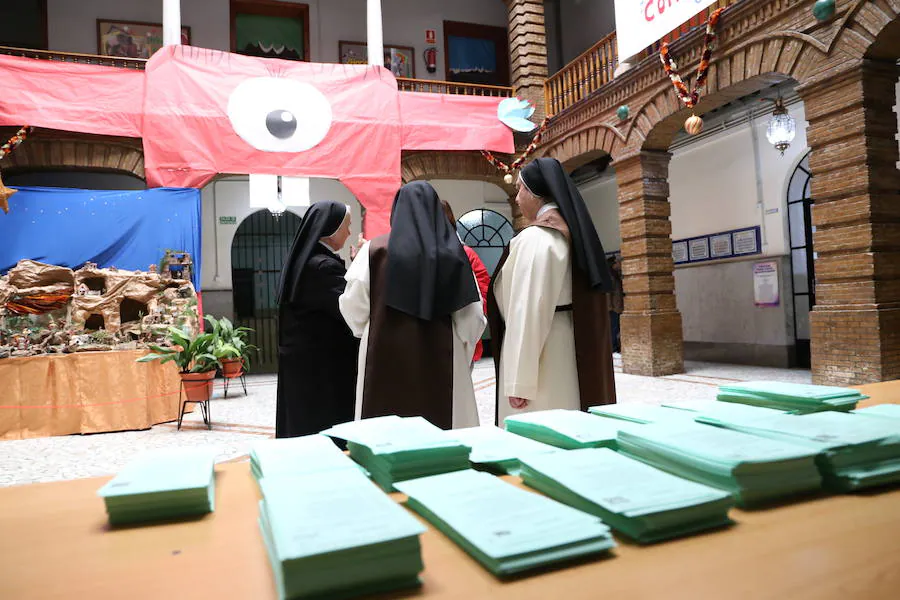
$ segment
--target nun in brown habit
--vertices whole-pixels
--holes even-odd
[[[472,354],[485,326],[480,297],[471,266],[457,235],[444,214],[438,195],[427,182],[415,182],[403,186],[395,197],[391,218],[391,232],[370,241],[362,247],[347,272],[347,288],[340,298],[340,310],[353,333],[362,339],[360,346],[355,419],[389,415],[421,416],[443,429],[477,426],[479,422],[469,365]]]
[[[497,269],[488,294],[488,315],[497,380],[497,423],[502,425],[504,417],[526,411],[557,409],[586,410],[589,406],[616,403],[607,294],[612,288],[612,281],[603,249],[586,206],[576,186],[556,159],[539,158],[520,171],[516,201],[529,225],[512,240]]]

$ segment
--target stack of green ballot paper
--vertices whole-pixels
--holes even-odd
[[[214,475],[215,451],[208,449],[181,448],[177,449],[163,449],[146,452],[129,463],[110,481],[97,492],[104,500],[109,521],[113,525],[118,525],[184,518],[202,515],[213,511],[215,502],[215,480]]]
[[[882,404],[860,409],[853,410],[853,414],[883,418],[900,419],[900,405],[896,404]]]
[[[740,506],[748,506],[781,499],[820,488],[821,478],[815,464],[816,450],[794,443],[768,439],[691,422],[648,424],[619,432],[618,449],[626,455],[678,476],[730,492]]]
[[[468,470],[398,483],[398,490],[408,495],[407,505],[422,516],[495,575],[506,576],[582,557],[604,553],[616,546],[608,527],[598,518],[506,483],[488,473]]]
[[[359,467],[326,436],[317,434],[307,436],[266,440],[253,445],[250,454],[251,472],[257,481],[265,477],[303,474],[344,468],[359,469]]]
[[[589,413],[596,416],[622,420],[633,423],[644,424],[662,422],[693,420],[693,416],[687,411],[657,405],[643,404],[612,404],[592,407],[589,408]]]
[[[623,421],[614,421],[610,419],[602,419],[581,411],[557,409],[542,411],[528,412],[507,417],[504,422],[507,431],[546,444],[566,449],[575,449],[597,447],[608,447],[615,448],[617,435],[620,428],[634,425]]]
[[[602,518],[605,523],[641,543],[652,543],[730,524],[728,512],[735,502],[728,492],[680,478],[605,448],[601,449],[586,449],[529,457],[525,461],[520,475],[526,484],[563,503]]]
[[[378,489],[358,469],[339,469],[295,476],[267,477],[260,481],[263,499],[260,503],[259,525],[264,539],[280,598],[345,598],[419,586],[418,574],[423,570],[419,535],[426,530],[419,522]]]
[[[540,443],[525,437],[513,434],[494,426],[484,426],[461,429],[456,429],[452,431],[454,437],[471,448],[469,460],[474,468],[500,474],[518,475],[520,467],[520,460],[529,456],[554,452],[562,452],[559,448]]]
[[[846,388],[765,381],[760,381],[725,385],[719,387],[718,400],[784,410],[799,414],[804,414],[823,411],[848,411],[854,409],[859,401],[868,397],[857,390]]]
[[[775,440],[781,440],[803,446],[818,453],[817,463],[826,485],[841,490],[854,490],[892,483],[900,482],[900,425],[896,420],[865,418],[858,415],[833,412],[823,412],[806,415],[776,415],[750,418],[701,416],[699,421]]]
[[[452,433],[440,429],[421,417],[408,417],[386,416],[341,424],[321,432],[326,435],[347,440],[351,457],[368,471],[373,479],[386,491],[393,491],[393,482],[469,468],[469,447],[453,437]]]

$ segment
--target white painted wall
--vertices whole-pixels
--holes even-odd
[[[202,191],[202,227],[203,261],[201,271],[201,286],[204,291],[232,290],[231,255],[232,242],[239,226],[244,219],[257,210],[249,206],[249,189],[247,177],[227,177],[207,186]],[[352,231],[351,241],[355,241],[361,230],[360,206],[354,195],[337,180],[325,179],[313,179],[310,183],[310,195],[313,202],[329,200],[345,203],[351,207]],[[235,216],[237,223],[232,225],[219,225],[219,217]],[[302,216],[304,209],[292,209],[294,213]],[[349,256],[347,247],[341,253],[346,260]]]
[[[493,184],[477,181],[449,180],[430,180],[429,182],[435,189],[441,199],[448,202],[457,218],[472,210],[483,208],[487,208],[501,214],[512,222],[510,207],[507,194],[499,187]]]
[[[621,239],[619,223],[617,191],[617,186],[614,169],[610,166],[602,177],[579,188],[587,206],[604,249],[607,253],[618,251],[621,246]]]
[[[615,29],[615,13],[613,0],[560,0],[561,17],[562,65],[569,63]]]
[[[451,20],[506,27],[507,15],[504,3],[500,0],[383,0],[384,43],[415,47],[416,51],[416,76],[423,79],[444,79],[443,20]],[[48,30],[50,50],[96,54],[97,50],[97,18],[155,22],[162,21],[162,0],[48,0]],[[310,11],[310,54],[313,62],[338,62],[338,40],[365,42],[366,36],[366,0],[304,0]],[[228,0],[182,0],[182,24],[191,27],[192,45],[222,50],[230,49],[230,17]],[[422,55],[425,48],[425,29],[435,29],[437,33],[438,71],[433,75],[426,72]]]

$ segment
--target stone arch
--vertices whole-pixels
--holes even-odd
[[[506,184],[503,179],[503,175],[478,152],[459,152],[411,151],[404,153],[401,163],[401,175],[403,183],[426,179],[448,179],[482,181],[496,185],[509,194],[514,195],[516,191],[514,185]],[[509,157],[501,157],[506,162],[510,162]]]
[[[70,169],[125,173],[145,180],[144,163],[144,156],[140,140],[117,140],[74,138],[57,139],[36,136],[27,140],[1,162],[0,167],[4,172],[54,170]]]
[[[574,131],[543,149],[542,156],[552,157],[560,161],[567,172],[571,172],[579,167],[605,155],[616,156],[621,150],[625,142],[625,137],[617,128],[605,124],[585,127]]]

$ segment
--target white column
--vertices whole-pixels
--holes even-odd
[[[381,0],[367,0],[367,39],[368,63],[371,65],[383,65],[383,34],[382,11]]]
[[[165,46],[181,44],[181,23],[180,0],[163,0],[163,42]]]

